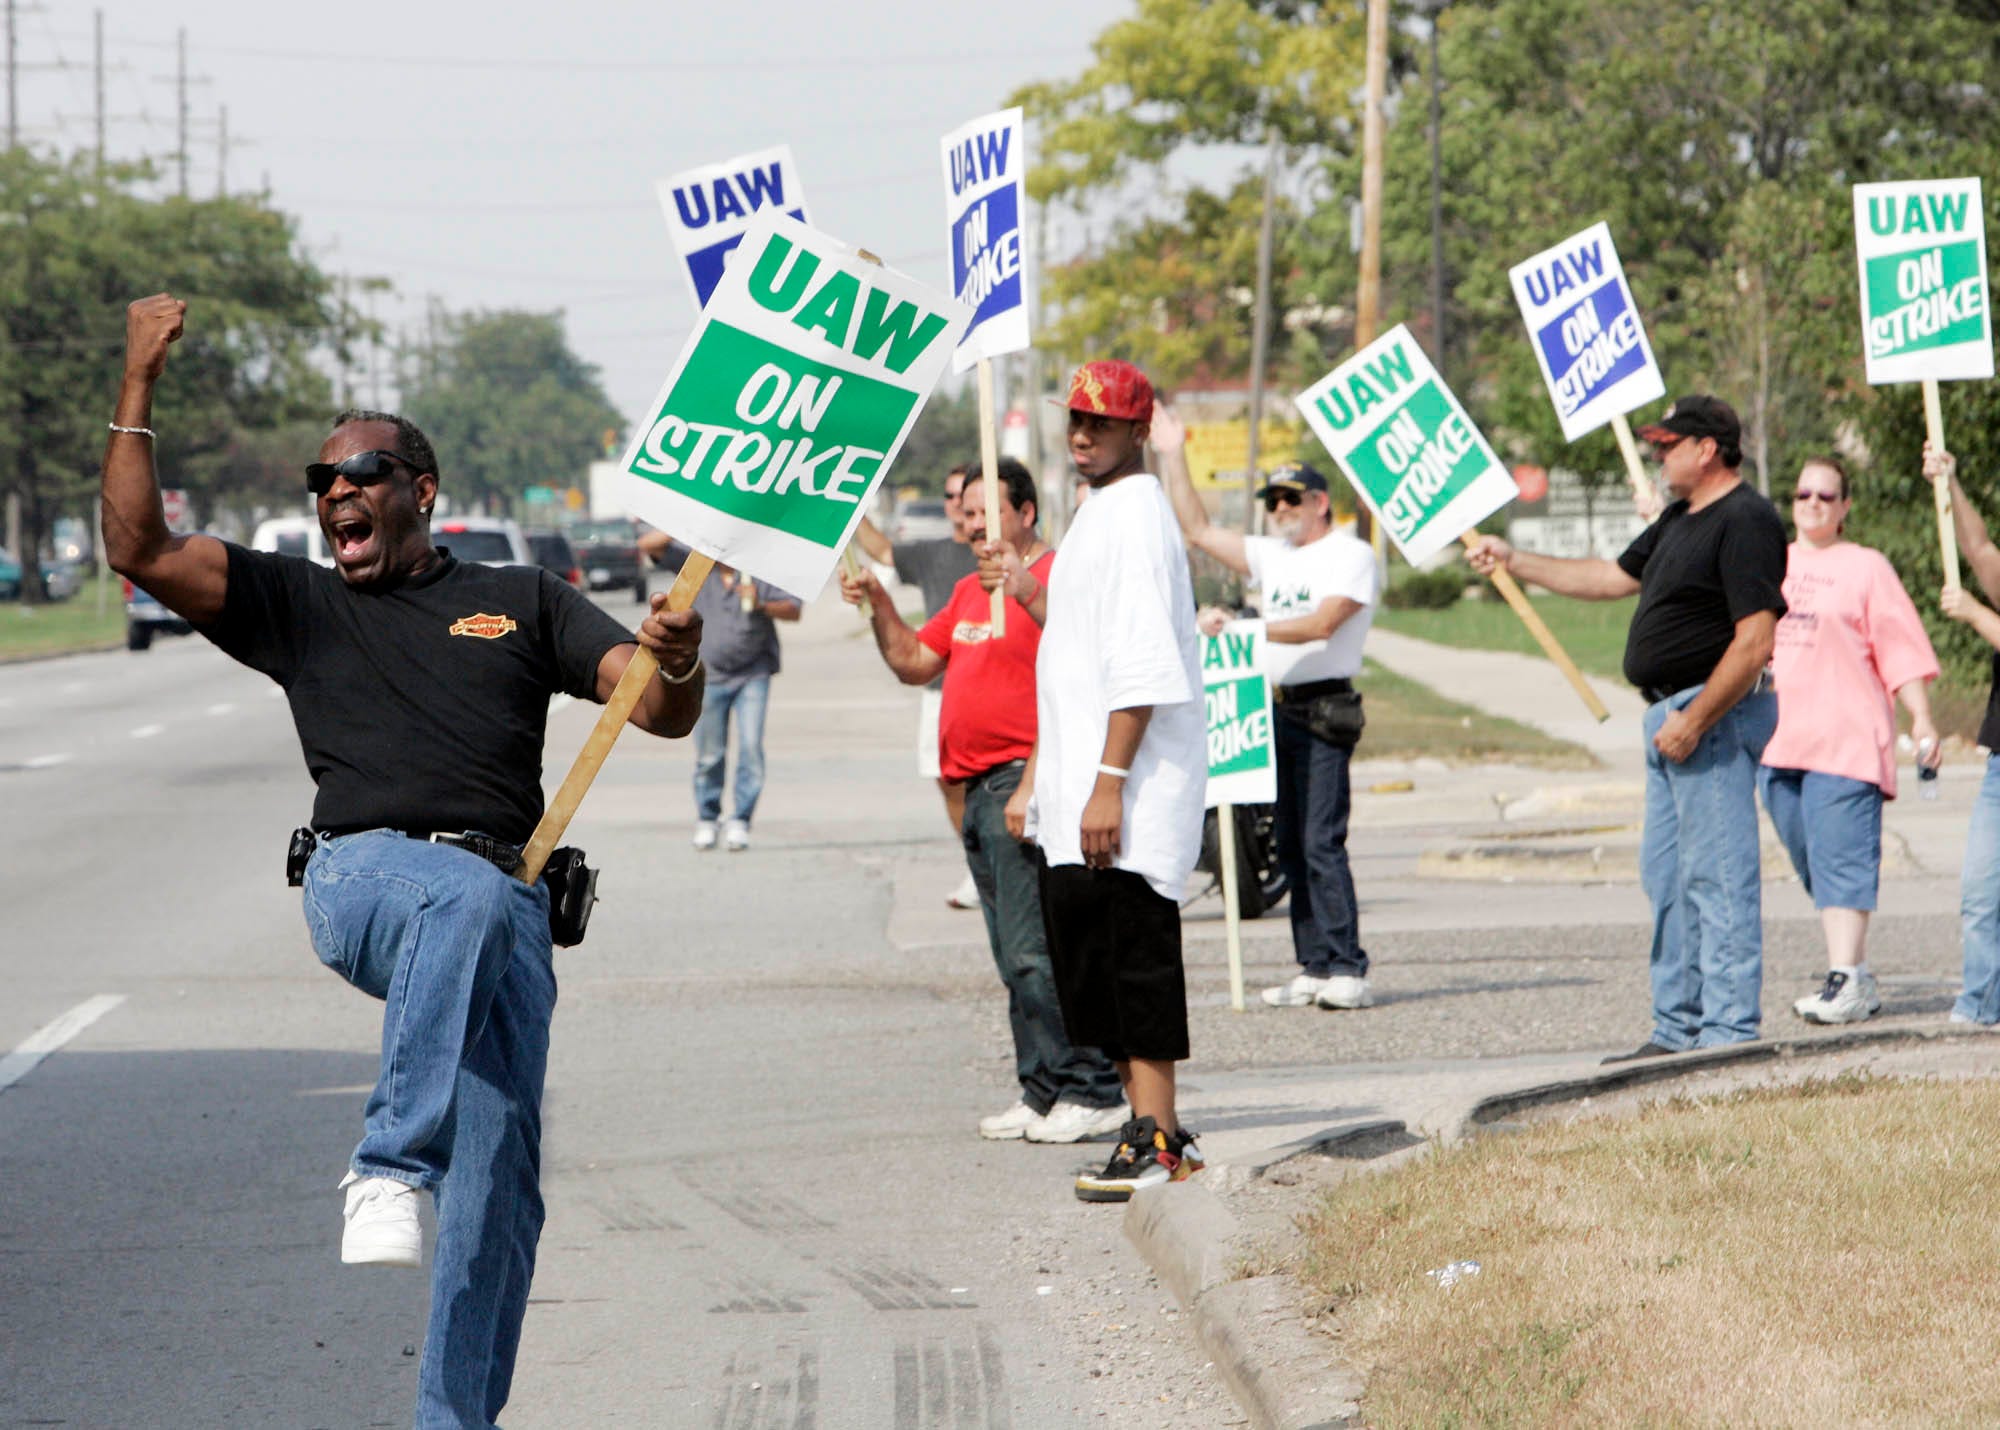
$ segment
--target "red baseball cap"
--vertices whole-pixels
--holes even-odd
[[[1067,409],[1141,423],[1149,423],[1153,412],[1154,394],[1149,380],[1135,365],[1119,360],[1099,360],[1086,363],[1072,374],[1066,397],[1059,400]]]

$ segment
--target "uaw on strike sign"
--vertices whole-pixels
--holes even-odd
[[[954,294],[975,313],[955,356],[953,371],[964,371],[979,361],[1027,348],[1031,342],[1023,277],[1023,231],[1026,159],[1022,109],[1016,107],[979,118],[944,136],[941,144]]]
[[[1347,360],[1293,401],[1335,460],[1408,562],[1418,565],[1519,494],[1517,484],[1406,329],[1400,325]]]
[[[1872,385],[1928,380],[1989,379],[1994,373],[1992,329],[1988,299],[1981,180],[1967,179],[1858,184],[1853,193],[1867,381]]]
[[[822,588],[874,491],[948,362],[970,315],[964,306],[854,252],[772,208],[754,219],[659,395],[620,463],[619,495],[629,511],[713,558],[809,599]]]
[[[1201,640],[1208,761],[1206,805],[1271,803],[1277,798],[1270,684],[1263,667],[1264,623],[1258,620],[1237,620],[1226,625],[1218,635]]]
[[[1572,442],[1619,416],[1664,397],[1664,385],[1606,223],[1600,222],[1510,269],[1509,278],[1566,440]]]
[[[788,146],[780,146],[682,172],[656,185],[675,247],[683,262],[697,310],[705,306],[721,279],[728,256],[739,245],[757,213],[768,207],[781,210],[802,223],[809,223],[795,161]]]

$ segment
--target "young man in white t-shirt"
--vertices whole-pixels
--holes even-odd
[[[1300,972],[1287,983],[1263,990],[1263,1001],[1274,1006],[1352,1009],[1372,1006],[1368,956],[1359,943],[1357,901],[1345,842],[1351,803],[1349,763],[1361,726],[1360,696],[1353,688],[1379,593],[1378,569],[1371,547],[1334,525],[1327,481],[1311,466],[1291,465],[1274,470],[1260,492],[1274,536],[1252,537],[1213,524],[1192,485],[1184,453],[1185,431],[1163,404],[1151,430],[1163,477],[1186,541],[1244,575],[1259,590],[1266,627],[1266,670],[1272,681],[1276,713],[1278,854],[1289,881],[1294,946]],[[1208,607],[1199,616],[1202,633],[1213,636],[1232,613]]]
[[[1192,1134],[1178,1125],[1174,1065],[1189,1054],[1178,900],[1199,852],[1206,777],[1205,722],[1191,580],[1174,515],[1157,478],[1144,470],[1144,447],[1154,403],[1149,380],[1128,362],[1097,361],[1076,371],[1067,395],[1069,455],[1092,489],[1070,527],[1046,589],[997,543],[981,548],[981,578],[989,590],[1001,584],[1044,625],[1036,667],[1038,742],[1031,773],[1005,811],[1010,830],[1020,838],[1031,824],[1044,861],[1041,886],[1051,961],[1070,1041],[1103,1049],[1117,1068],[1133,1113],[1104,1171],[1077,1177],[1076,1195],[1086,1201],[1123,1201],[1145,1186],[1185,1178],[1203,1164]]]

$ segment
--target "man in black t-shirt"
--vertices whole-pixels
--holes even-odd
[[[1761,891],[1755,785],[1758,761],[1776,726],[1776,697],[1766,671],[1784,601],[1787,535],[1771,503],[1740,481],[1740,426],[1734,410],[1711,396],[1676,400],[1660,422],[1639,429],[1659,460],[1671,504],[1616,560],[1555,558],[1516,551],[1498,537],[1482,537],[1469,554],[1474,569],[1486,575],[1498,567],[1559,593],[1587,599],[1614,599],[1638,593],[1624,656],[1624,673],[1648,700],[1646,813],[1641,855],[1642,880],[1654,910],[1651,963],[1654,1031],[1640,1048],[1605,1060],[1615,1062],[1755,1039],[1761,1022]]]
[[[437,1209],[430,1317],[419,1375],[418,1426],[492,1426],[507,1398],[543,1215],[539,1184],[540,1105],[554,992],[547,884],[525,885],[512,872],[541,812],[540,760],[548,702],[558,692],[606,701],[641,643],[661,662],[630,719],[648,732],[678,738],[694,726],[702,698],[699,616],[653,608],[635,636],[551,574],[534,567],[491,568],[457,562],[428,539],[440,479],[429,442],[408,420],[380,412],[342,412],[306,476],[336,569],[167,530],[154,468],[151,400],[187,305],[163,293],[129,306],[125,369],[103,467],[102,500],[108,562],[236,659],[270,676],[285,689],[315,787],[312,851],[304,872],[305,915],[317,956],[353,985],[385,1001],[381,1072],[346,1179],[342,1261],[418,1267],[423,1250],[417,1202],[429,1190]]]

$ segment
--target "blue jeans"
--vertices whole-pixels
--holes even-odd
[[[1761,1019],[1761,879],[1756,793],[1760,757],[1776,726],[1777,700],[1769,690],[1745,696],[1707,731],[1687,759],[1677,765],[1661,756],[1651,743],[1670,712],[1689,705],[1702,687],[1691,687],[1648,707],[1642,723],[1647,779],[1641,858],[1642,884],[1654,910],[1650,958],[1655,1044],[1677,1050],[1749,1041],[1758,1037]]]
[[[1766,766],[1760,770],[1760,786],[1774,829],[1785,846],[1805,890],[1818,910],[1831,908],[1871,912],[1878,906],[1883,796],[1879,785],[1853,778],[1816,771]]]
[[[2000,754],[1989,755],[1987,769],[1976,798],[1963,857],[1961,895],[1963,986],[1952,1011],[1983,1025],[2000,1022]]]
[[[1291,920],[1296,958],[1305,974],[1315,977],[1367,975],[1369,958],[1359,944],[1357,899],[1345,844],[1351,809],[1350,751],[1325,742],[1279,709],[1273,718],[1277,782],[1275,838],[1279,860],[1289,880]]]
[[[747,823],[751,820],[764,783],[765,767],[763,733],[771,678],[765,674],[728,686],[707,685],[702,710],[694,732],[696,744],[694,791],[698,818],[709,822],[720,818],[725,776],[727,730],[732,709],[737,727],[737,763],[734,787],[734,818]]]
[[[1036,1112],[1045,1114],[1060,1099],[1100,1108],[1118,1105],[1125,1097],[1115,1068],[1099,1049],[1073,1045],[1067,1036],[1048,950],[1035,848],[1014,839],[1005,826],[1004,807],[1020,785],[1026,762],[1014,760],[966,782],[963,840],[968,866],[977,887],[997,972],[1008,992],[1010,1022],[1023,1101]]]
[[[507,1400],[544,1211],[539,1188],[540,1107],[555,993],[546,885],[527,886],[474,854],[380,830],[324,840],[307,865],[302,903],[319,959],[354,986],[385,1003],[379,1080],[366,1105],[364,1135],[350,1163],[357,1175],[390,1177],[434,1192],[437,1224],[430,1313],[419,1377],[418,1427],[491,1426]]]

